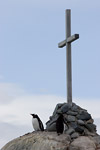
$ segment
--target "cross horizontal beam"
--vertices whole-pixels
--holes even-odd
[[[64,41],[63,41],[59,43],[58,42],[58,47],[61,48],[62,48],[67,45],[65,44],[67,43],[65,39]]]
[[[67,38],[67,43],[70,43],[78,39],[79,38],[79,34],[75,34]]]
[[[67,45],[66,44],[66,43],[70,43],[78,39],[79,38],[79,34],[75,34],[67,38],[67,41],[65,40],[59,43],[58,42],[58,47],[61,48],[62,48]]]

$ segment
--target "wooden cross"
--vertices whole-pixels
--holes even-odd
[[[70,104],[72,104],[72,76],[71,61],[71,42],[72,42],[78,39],[79,38],[79,34],[75,34],[71,36],[71,11],[72,10],[68,9],[66,11],[66,39],[63,41],[59,43],[58,42],[58,47],[61,48],[65,46],[66,46],[66,59],[67,57],[66,61],[67,73],[67,102]]]

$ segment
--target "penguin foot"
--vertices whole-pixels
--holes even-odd
[[[60,133],[56,133],[59,135],[58,136],[62,134]]]

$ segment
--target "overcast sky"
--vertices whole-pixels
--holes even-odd
[[[99,110],[100,102],[100,71],[99,67],[100,63],[100,37],[99,39],[100,31],[100,0],[83,0],[85,1],[77,0],[34,0],[0,0],[0,147],[1,147],[10,140],[24,134],[28,132],[32,132],[33,130],[31,123],[31,118],[30,113],[37,113],[41,118],[44,124],[48,119],[52,113],[57,103],[62,103],[66,101],[66,48],[59,49],[57,44],[61,41],[65,39],[65,9],[71,9],[72,26],[71,30],[72,34],[78,33],[80,35],[80,39],[72,43],[72,71],[73,93],[73,100],[75,103],[88,110],[92,115],[98,128],[98,133],[100,133],[100,108]]]

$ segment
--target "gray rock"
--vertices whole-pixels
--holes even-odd
[[[91,132],[96,132],[96,125],[92,124],[85,124],[85,127]]]
[[[63,114],[61,110],[62,109],[58,109],[56,113],[59,114]]]
[[[69,124],[70,128],[71,126],[74,130],[77,126],[77,122],[70,122]]]
[[[57,121],[57,120],[59,116],[57,113],[55,116],[50,117],[50,119],[47,123],[46,121],[46,125],[50,125]]]
[[[86,121],[90,119],[91,119],[91,115],[88,113],[83,111],[78,115],[76,116],[78,120],[86,120]]]
[[[84,126],[82,125],[86,125],[85,124],[83,120],[77,120],[77,122],[78,124]]]
[[[79,137],[79,134],[77,132],[73,132],[75,133],[71,134],[71,138],[74,139]]]
[[[90,138],[94,141],[95,141],[96,146],[97,145],[100,145],[100,135],[97,135]]]
[[[49,131],[56,131],[56,122],[59,116],[57,113],[56,115],[51,117],[51,121],[50,119],[46,124],[46,130]]]
[[[56,115],[58,110],[65,104],[67,103],[60,103],[58,104],[57,104],[55,109],[53,113],[53,116]]]
[[[52,120],[53,116],[50,116],[49,119]]]
[[[86,112],[87,112],[87,110],[82,108],[80,108],[79,113]]]
[[[76,120],[75,116],[68,115],[67,117],[67,121],[70,122],[74,122]]]
[[[61,107],[61,112],[64,113],[68,112],[71,107],[71,105],[67,103],[65,104]]]
[[[75,129],[75,131],[81,134],[84,132],[84,127],[78,125]]]
[[[73,111],[78,112],[79,110],[79,106],[77,106],[76,104],[70,109]]]
[[[76,131],[72,128],[70,128],[65,132],[69,135],[70,135]]]
[[[71,144],[69,148],[69,150],[96,150],[96,147],[95,142],[88,137],[83,136],[79,136],[81,137],[76,138]]]
[[[48,124],[46,127],[47,132],[48,131],[52,131],[50,132],[55,131],[56,131],[56,122],[55,122],[51,124]]]
[[[95,136],[97,134],[92,132],[90,132],[86,127],[84,130],[84,135],[87,136]]]
[[[89,120],[85,123],[89,124],[93,124],[94,120],[92,119]]]
[[[67,115],[71,115],[74,116],[78,115],[78,112],[74,112],[69,110],[67,113]]]

